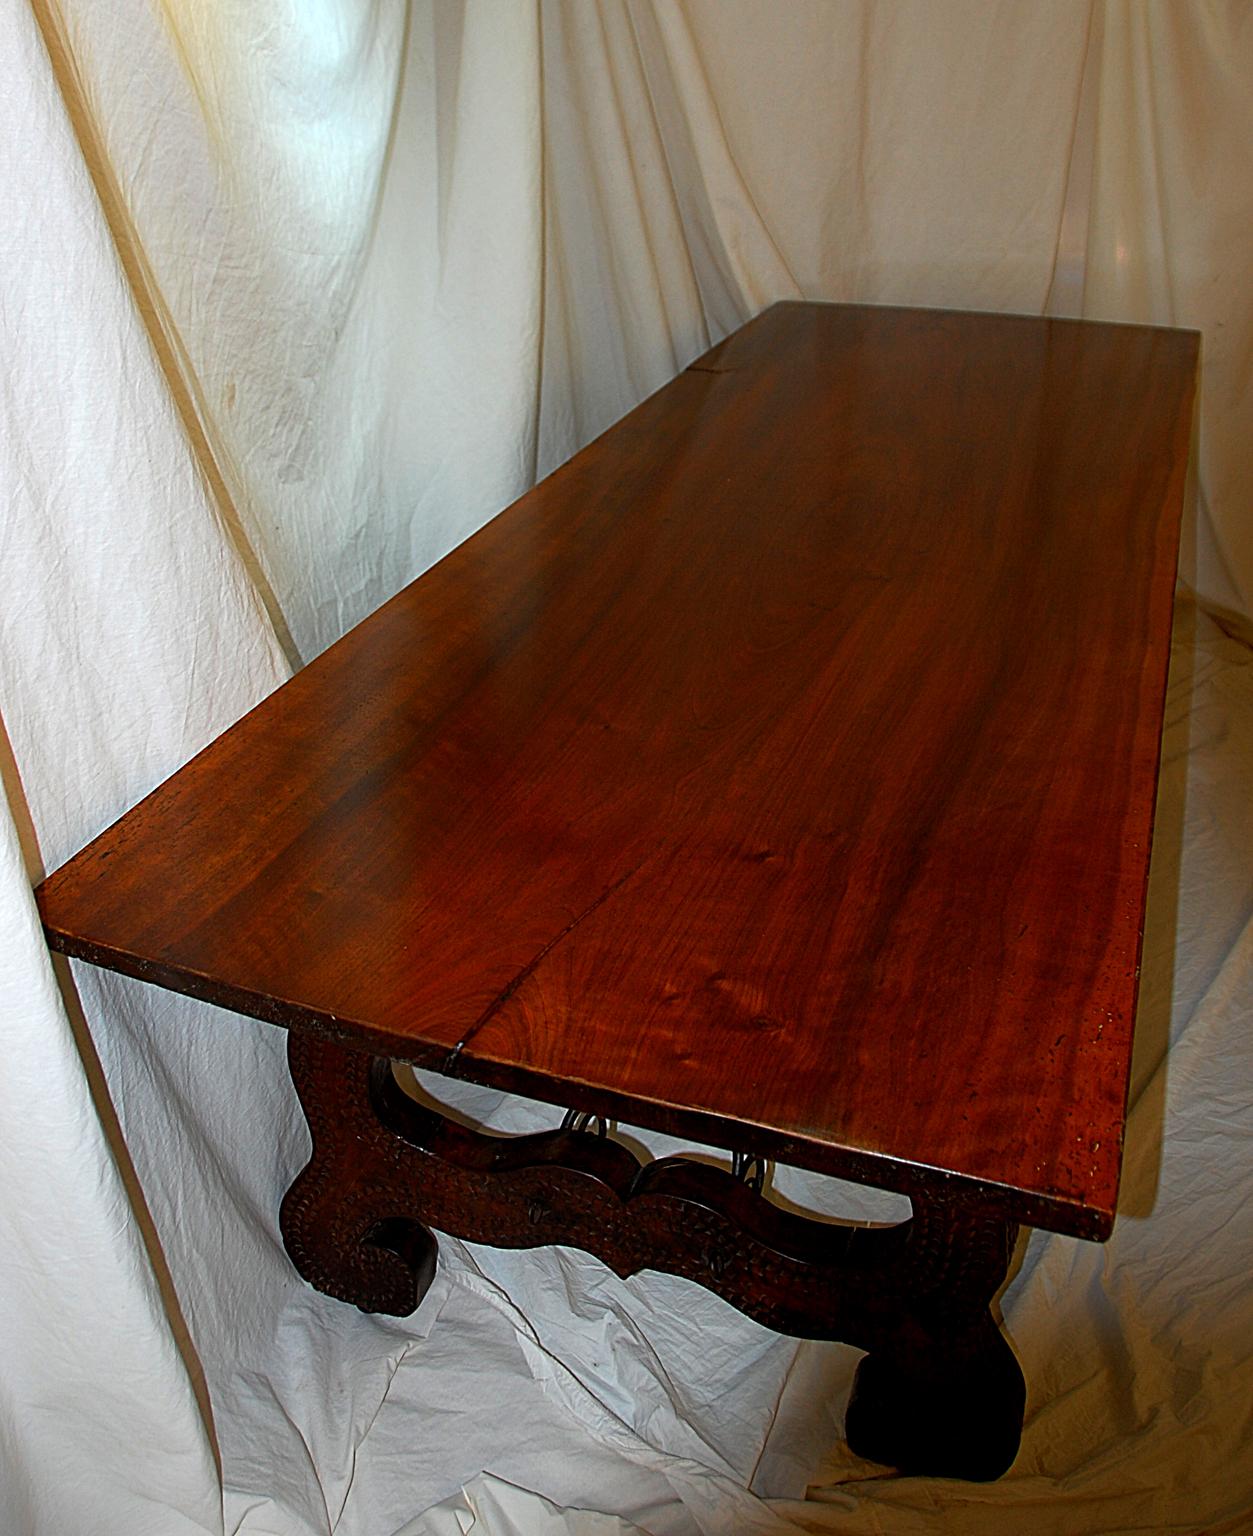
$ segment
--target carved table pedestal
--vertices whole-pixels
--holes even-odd
[[[303,1277],[320,1290],[367,1311],[406,1315],[417,1306],[435,1273],[437,1228],[467,1240],[510,1249],[563,1243],[593,1253],[623,1278],[649,1268],[695,1280],[768,1328],[800,1337],[841,1340],[870,1352],[860,1364],[846,1419],[846,1436],[856,1453],[915,1473],[994,1479],[1010,1466],[1018,1447],[1026,1395],[1021,1370],[988,1309],[1005,1276],[1018,1230],[961,1193],[914,1198],[912,1218],[890,1228],[842,1226],[793,1215],[769,1203],[759,1190],[761,1167],[754,1159],[744,1176],[678,1156],[641,1165],[631,1151],[569,1115],[562,1130],[503,1138],[469,1130],[420,1105],[397,1084],[390,1060],[295,1032],[289,1036],[289,1066],[313,1136],[313,1155],[283,1201],[280,1224],[288,1251]]]

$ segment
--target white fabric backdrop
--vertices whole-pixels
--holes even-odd
[[[1247,613],[1253,588],[1253,288],[1253,7],[1238,3],[892,3],[399,0],[219,4],[0,0],[0,158],[6,195],[0,299],[0,704],[9,808],[0,914],[6,1056],[0,1129],[0,1513],[16,1531],[391,1532],[486,1468],[557,1501],[617,1511],[652,1531],[777,1529],[780,1517],[742,1489],[797,1496],[837,1429],[850,1352],[792,1348],[682,1283],[648,1276],[623,1286],[577,1255],[509,1256],[447,1244],[441,1279],[413,1321],[368,1320],[301,1287],[277,1247],[273,1212],[304,1146],[275,1031],[81,969],[58,997],[28,886],[315,652],[720,335],[775,297],[803,296],[1071,313],[1196,325],[1205,331],[1199,506],[1186,540],[1185,573],[1207,599]],[[1129,1213],[1109,1250],[1037,1238],[1005,1305],[1036,1394],[1022,1463],[996,1490],[941,1493],[906,1478],[865,1483],[837,1456],[829,1514],[856,1529],[932,1530],[927,1509],[958,1498],[967,1529],[1051,1529],[1045,1501],[1067,1496],[1075,1530],[1235,1528],[1247,1504],[1249,1308],[1238,1291],[1251,1259],[1238,1186],[1212,1170],[1240,1165],[1240,1022],[1249,1011],[1249,666],[1237,642],[1207,628],[1201,648],[1184,643],[1174,763],[1191,764],[1187,856],[1158,851],[1155,904],[1182,917],[1150,950]],[[479,1097],[477,1108],[519,1127],[542,1111]],[[1164,1114],[1171,1117],[1155,1215],[1145,1222]],[[1172,990],[1171,1100],[1158,1067]]]

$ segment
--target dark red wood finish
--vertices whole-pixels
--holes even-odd
[[[318,659],[43,885],[41,911],[55,948],[281,1024],[554,1100],[908,1191],[953,1175],[1007,1217],[1094,1238],[1108,1235],[1115,1210],[1181,504],[1198,352],[1194,333],[1019,317],[788,303],[724,341]]]

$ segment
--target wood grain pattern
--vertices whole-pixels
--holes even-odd
[[[1115,1207],[1197,339],[1192,333],[1015,317],[795,304],[776,306],[714,349],[292,680],[50,880],[39,893],[50,942],[67,952],[284,1024],[559,1102],[911,1192],[954,1177],[1013,1219],[1093,1237],[1108,1235]]]

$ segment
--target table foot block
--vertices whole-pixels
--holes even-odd
[[[845,1432],[850,1448],[859,1456],[896,1467],[907,1474],[985,1481],[1000,1477],[1011,1465],[1018,1451],[1025,1404],[1025,1384],[1015,1356],[991,1320],[968,1335],[954,1340],[927,1340],[912,1351],[899,1345],[870,1353],[859,1363],[845,1419]]]

